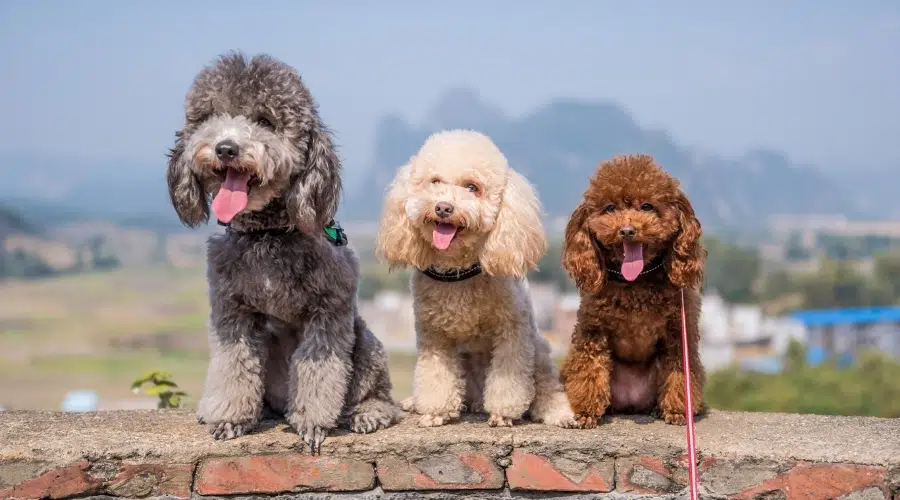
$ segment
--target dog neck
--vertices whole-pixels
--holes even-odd
[[[639,278],[654,274],[661,270],[664,272],[664,266],[666,254],[662,253],[649,262],[645,269],[637,276]],[[625,279],[620,270],[613,269],[608,267],[608,280],[624,283],[634,283]]]
[[[229,223],[224,223],[217,221],[219,225],[227,227],[229,231],[241,233],[278,232],[286,232],[294,228],[288,217],[285,205],[281,200],[274,200],[261,210],[243,213],[238,215]]]
[[[480,263],[477,262],[467,268],[439,268],[435,266],[430,267],[420,271],[425,275],[434,280],[444,282],[457,282],[466,280],[481,274],[482,270]]]

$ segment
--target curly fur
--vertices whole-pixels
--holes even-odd
[[[616,156],[600,165],[567,225],[563,253],[563,265],[580,289],[581,301],[569,353],[560,372],[567,394],[581,426],[593,427],[608,409],[623,412],[653,412],[661,415],[668,423],[681,424],[685,421],[684,381],[682,371],[680,290],[684,289],[688,331],[693,404],[695,415],[703,408],[702,392],[706,377],[698,353],[700,297],[705,251],[700,242],[701,226],[688,199],[676,180],[656,165],[649,155]],[[648,268],[633,282],[609,279],[622,266],[624,242],[620,227],[634,227],[634,241],[643,244],[644,262],[664,259],[657,269]]]
[[[405,408],[421,414],[420,426],[441,425],[457,417],[463,408],[490,413],[490,425],[509,425],[527,413],[534,420],[561,426],[574,425],[574,419],[550,356],[550,346],[537,329],[525,276],[547,249],[538,198],[527,180],[508,166],[505,157],[488,137],[475,131],[451,130],[432,135],[410,161],[398,171],[386,198],[377,241],[377,254],[394,267],[452,269],[467,268],[480,261],[484,273],[461,282],[439,282],[417,271],[411,281],[416,322],[418,355],[412,398],[403,403]],[[460,228],[447,250],[435,248],[432,235],[437,221],[449,222]],[[438,203],[450,203],[454,208],[452,216],[442,219],[434,212]]]
[[[356,294],[359,275],[357,258],[347,247],[335,247],[323,237],[323,228],[335,213],[341,190],[340,165],[328,132],[320,120],[312,97],[294,68],[263,54],[248,60],[240,53],[225,54],[198,74],[185,100],[185,123],[170,154],[167,178],[172,205],[183,223],[193,228],[209,220],[210,197],[222,187],[227,167],[252,173],[246,208],[233,218],[226,233],[211,237],[208,248],[208,277],[211,308],[209,339],[211,354],[204,394],[198,406],[198,420],[209,424],[215,439],[229,439],[247,433],[260,421],[264,405],[283,415],[315,453],[329,430],[342,423],[356,432],[369,432],[392,425],[401,413],[393,403],[385,350],[357,313]],[[213,148],[222,140],[233,140],[241,149],[238,157],[227,163],[218,159]]]

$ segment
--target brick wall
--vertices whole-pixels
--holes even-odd
[[[292,433],[280,422],[266,422],[258,433],[227,442],[216,442],[185,411],[126,411],[79,414],[20,412],[0,413],[0,498],[132,497],[199,498],[239,495],[249,498],[468,498],[624,498],[647,495],[652,498],[684,498],[687,472],[684,445],[684,428],[669,426],[648,418],[614,418],[596,430],[562,430],[533,424],[502,429],[490,428],[477,416],[443,428],[417,429],[411,421],[366,437],[338,431],[324,443],[322,456],[310,456]],[[702,498],[900,499],[900,420],[713,412],[697,424]]]

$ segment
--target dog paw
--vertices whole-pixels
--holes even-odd
[[[597,427],[600,422],[601,416],[576,415],[575,420],[577,428],[586,429],[592,429]]]
[[[411,396],[400,402],[400,407],[403,411],[408,412],[415,412],[416,406],[414,397]]]
[[[675,425],[686,425],[686,418],[684,413],[670,412],[665,412],[662,416],[663,420],[668,424]]]
[[[488,425],[491,427],[513,427],[513,418],[504,417],[500,415],[492,414],[488,420]]]
[[[247,434],[252,428],[252,423],[248,422],[221,422],[211,425],[210,432],[215,440],[230,440]]]
[[[448,423],[452,420],[451,416],[446,414],[423,414],[419,420],[418,425],[421,427],[436,427],[444,425]]]
[[[578,428],[580,424],[575,420],[574,416],[566,416],[559,418],[550,420],[545,422],[545,424],[557,426],[561,428],[567,429]]]
[[[302,417],[292,416],[287,419],[291,427],[296,431],[300,438],[308,447],[311,455],[317,455],[321,454],[321,447],[327,436],[330,428],[315,424]]]
[[[377,431],[379,429],[386,429],[392,425],[397,419],[398,412],[397,407],[390,403],[384,402],[374,406],[370,405],[369,407],[353,416],[350,422],[350,430],[359,434],[366,434]]]

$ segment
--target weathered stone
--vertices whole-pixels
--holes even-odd
[[[885,491],[885,490],[879,487],[869,487],[863,489],[857,490],[839,497],[838,500],[885,500],[890,497]]]
[[[735,498],[742,499],[751,499],[764,492],[774,490],[782,490],[788,498],[821,499],[831,499],[872,486],[885,487],[886,469],[882,467],[836,464],[798,464],[786,472],[780,474],[755,486],[748,488],[738,494]]]
[[[372,464],[357,460],[293,454],[281,454],[277,455],[222,458],[209,459],[199,466],[194,490],[202,495],[266,493],[278,493],[314,490],[337,491],[362,491],[374,487],[374,470]]]
[[[504,474],[488,455],[472,452],[464,453],[445,453],[412,460],[396,457],[386,457],[376,461],[378,477],[384,489],[390,491],[411,490],[470,489],[496,489],[504,487]]]
[[[713,460],[707,468],[699,476],[705,489],[712,494],[723,495],[734,495],[774,478],[780,473],[784,471],[785,467],[773,462],[743,461]]]
[[[635,458],[624,458],[616,461],[616,491],[645,494],[655,494],[676,493],[684,488],[684,484],[680,484],[676,479],[672,469],[661,458],[650,456],[642,456]]]
[[[190,499],[193,468],[191,464],[123,464],[118,475],[105,486],[105,491],[120,497],[137,498],[161,496]]]
[[[561,456],[550,458],[520,450],[515,450],[512,455],[512,462],[507,472],[507,477],[510,488],[514,490],[608,492],[613,489],[615,470],[614,460],[608,459],[597,462],[591,461],[586,462],[571,459]]]

